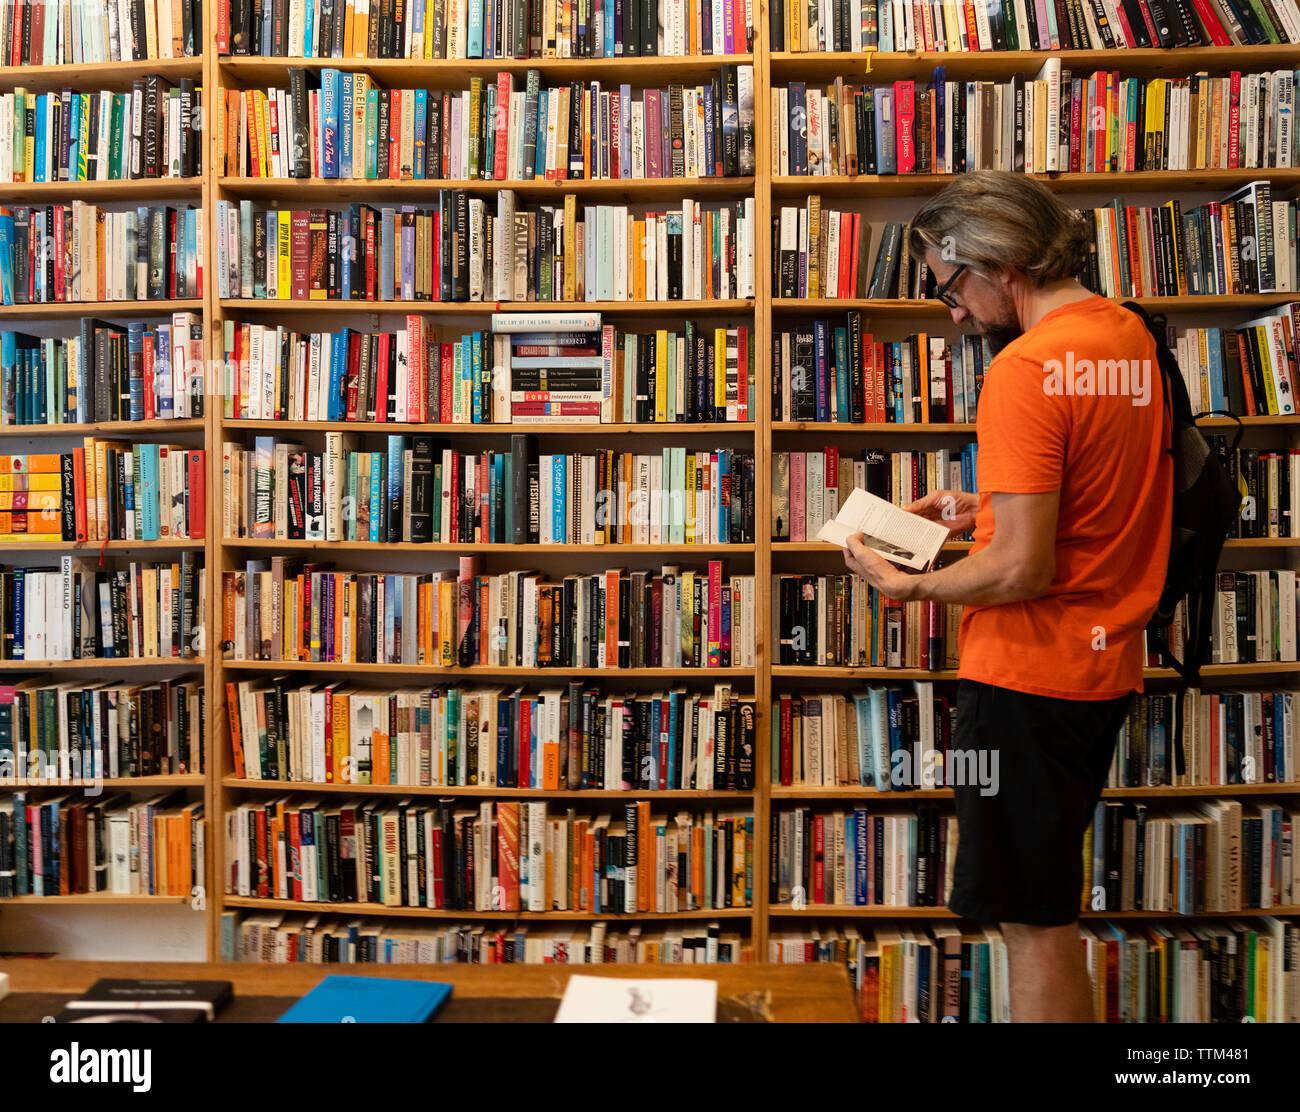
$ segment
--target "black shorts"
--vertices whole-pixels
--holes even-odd
[[[1102,701],[1072,700],[1029,694],[962,679],[959,684],[955,749],[987,750],[978,766],[992,768],[993,753],[997,754],[997,791],[982,796],[980,784],[954,785],[959,832],[950,909],[964,918],[1048,926],[1074,923],[1080,914],[1083,878],[1082,844],[1114,756],[1117,734],[1132,704],[1133,694]]]

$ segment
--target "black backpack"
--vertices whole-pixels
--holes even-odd
[[[1147,629],[1149,642],[1157,648],[1163,665],[1174,670],[1181,678],[1175,708],[1172,740],[1176,773],[1184,774],[1183,714],[1186,689],[1200,684],[1200,668],[1209,660],[1218,568],[1223,545],[1240,513],[1242,497],[1224,466],[1194,422],[1200,417],[1219,415],[1233,417],[1238,427],[1230,451],[1236,451],[1243,431],[1239,418],[1220,410],[1193,414],[1182,372],[1166,341],[1166,321],[1162,315],[1151,316],[1135,301],[1125,301],[1122,305],[1139,316],[1153,336],[1164,389],[1164,400],[1172,417],[1170,454],[1173,460],[1172,530],[1165,586]],[[1169,649],[1168,632],[1178,604],[1187,600],[1184,659],[1179,661]]]

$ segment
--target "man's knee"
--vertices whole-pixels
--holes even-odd
[[[999,926],[1009,950],[1026,954],[1038,953],[1043,954],[1069,952],[1071,948],[1080,946],[1081,938],[1077,922],[1058,926],[1044,926],[1029,924],[1003,922]]]

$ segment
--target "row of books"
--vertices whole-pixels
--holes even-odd
[[[953,52],[1183,47],[1300,43],[1300,12],[1290,0],[1251,3],[1246,0],[1182,0],[1178,4],[1153,0],[989,0],[988,4],[967,6],[938,0],[909,5],[898,0],[849,0],[848,6],[821,3],[804,6],[789,0],[776,0],[769,17],[770,49],[800,52],[878,50],[882,51]]]
[[[560,582],[548,582],[540,573],[519,571],[483,575],[481,557],[460,557],[460,571],[402,575],[341,572],[312,567],[311,575],[321,574],[314,609],[319,611],[319,645],[313,628],[310,659],[328,663],[388,663],[433,668],[495,667],[670,668],[752,667],[755,649],[753,576],[727,574],[722,560],[710,560],[704,572],[667,565],[659,572],[619,569],[565,576]],[[292,586],[298,570],[288,558],[274,557],[222,575],[223,647],[228,660],[283,659],[285,636],[284,583]]]
[[[776,574],[772,579],[772,638],[778,650],[774,664],[800,666],[860,666],[938,670],[957,668],[957,637],[962,608],[957,604],[915,600],[904,603],[884,597],[859,576],[849,575]]]
[[[81,318],[78,335],[66,337],[37,337],[9,330],[0,332],[0,425],[12,426],[198,418],[203,416],[205,369],[202,314],[180,311],[160,321],[135,320],[122,325],[89,317]]]
[[[888,276],[880,274],[883,268],[896,262],[898,244],[889,238],[890,224],[878,246],[875,262],[869,274],[867,263],[871,229],[863,213],[822,209],[820,195],[811,195],[803,206],[782,205],[773,219],[772,277],[774,290],[779,297],[830,297],[846,298],[872,296]]]
[[[219,53],[288,57],[449,59],[480,58],[667,56],[752,53],[754,29],[752,5],[735,0],[604,0],[599,5],[566,7],[556,0],[424,0],[405,7],[351,0],[282,0],[262,6],[260,23],[255,0],[232,0],[228,17],[219,12],[215,43]]]
[[[78,200],[70,204],[0,208],[0,296],[4,305],[37,303],[198,298],[203,296],[204,219],[200,206],[149,205],[115,212]]]
[[[1220,570],[1217,575],[1211,644],[1211,663],[1226,664],[1297,660],[1297,584],[1295,571],[1288,568],[1252,571]]]
[[[345,783],[408,786],[472,786],[558,790],[753,790],[756,706],[752,697],[737,695],[727,684],[716,684],[711,693],[681,690],[611,695],[577,681],[531,694],[523,689],[442,687],[395,690],[360,689],[346,684],[292,687],[280,679],[274,683],[227,682],[226,689],[234,772],[239,778],[300,783]]]
[[[1177,807],[1116,800],[1100,800],[1084,839],[1084,908],[1096,911],[1161,911],[1182,914],[1225,912],[1294,905],[1296,889],[1294,839],[1300,828],[1300,812],[1269,800],[1203,799]]]
[[[672,446],[652,455],[603,450],[592,454],[538,454],[536,443],[516,433],[508,452],[460,453],[434,437],[390,435],[383,450],[367,451],[341,441],[346,434],[327,433],[324,453],[260,436],[251,450],[230,443],[223,448],[223,464],[231,473],[230,491],[222,510],[229,538],[336,539],[377,543],[649,544],[753,544],[755,485],[753,452],[732,449],[698,452]]]
[[[1234,487],[1245,490],[1240,513],[1230,532],[1231,538],[1294,538],[1300,525],[1300,450],[1285,448],[1275,451],[1251,448],[1228,449],[1226,436],[1210,433],[1205,437],[1220,456]]]
[[[196,886],[205,887],[205,820],[203,801],[186,800],[177,792],[134,803],[129,796],[110,796],[96,800],[72,793],[28,798],[27,792],[0,795],[0,897],[27,896],[55,896],[101,892],[125,895],[164,895],[190,898]]]
[[[420,315],[408,315],[404,331],[370,332],[346,328],[333,332],[297,332],[284,326],[225,320],[223,331],[223,416],[234,419],[380,423],[400,419],[452,424],[474,423],[535,424],[565,419],[565,423],[747,421],[752,411],[754,353],[751,326],[707,329],[688,319],[682,328],[637,333],[598,323],[601,315],[584,313],[553,320],[541,314],[526,321],[542,329],[440,336]],[[509,323],[510,314],[493,314],[493,329]],[[581,326],[555,330],[555,323]]]
[[[944,907],[950,895],[957,839],[956,816],[940,812],[935,804],[922,803],[911,813],[873,813],[864,807],[823,813],[807,806],[775,810],[769,848],[769,901],[798,909],[813,906],[857,906]]]
[[[118,61],[124,62],[189,57],[202,54],[202,0],[117,0],[101,5],[84,4],[74,0],[0,0],[0,41],[3,45],[3,64],[13,66],[67,65],[76,66]]]
[[[986,756],[956,752],[956,699],[936,691],[931,681],[918,681],[908,686],[873,686],[862,692],[786,692],[773,698],[771,730],[771,783],[783,786],[838,787],[873,787],[880,791],[910,791],[985,784],[993,775]],[[1112,788],[1233,785],[1248,783],[1293,783],[1300,780],[1296,751],[1298,724],[1295,692],[1259,690],[1191,690],[1183,693],[1185,773],[1175,773],[1171,749],[1177,694],[1149,693],[1139,695],[1118,735],[1106,786]]]
[[[1186,766],[1184,774],[1175,773],[1172,749],[1177,695],[1149,693],[1139,696],[1119,733],[1107,787],[1223,785],[1254,783],[1293,783],[1300,780],[1300,769],[1297,765],[1297,713],[1295,691],[1218,689],[1211,691],[1190,688],[1183,694],[1183,746]]]
[[[498,190],[495,216],[486,201],[460,189],[440,189],[437,206],[373,207],[356,202],[347,209],[254,209],[252,201],[218,201],[218,297],[309,300],[507,301],[530,302],[711,300],[754,297],[755,200],[702,203],[683,198],[675,209],[637,213],[627,205],[583,205],[580,216],[576,194],[566,194],[561,204],[521,209],[513,190]]]
[[[206,450],[154,443],[135,443],[86,437],[83,446],[69,452],[0,456],[5,489],[0,490],[0,541],[39,539],[71,541],[202,539],[206,536]]]
[[[1297,202],[1274,200],[1268,181],[1255,181],[1219,201],[1209,202],[1185,212],[1176,198],[1162,206],[1131,206],[1118,199],[1108,205],[1083,212],[1093,229],[1093,245],[1082,280],[1091,289],[1106,296],[1123,297],[1245,294],[1293,291],[1297,288]]]
[[[1300,974],[1290,956],[1300,942],[1300,926],[1289,920],[1265,916],[1181,923],[1085,921],[1079,925],[1098,1023],[1295,1022],[1300,1019]],[[769,933],[768,961],[786,963],[843,963],[847,968],[865,1022],[1010,1022],[1006,944],[998,927],[963,928],[954,923],[864,925],[814,922],[811,926]]]
[[[1118,71],[1076,74],[1052,56],[1032,80],[1018,74],[1003,82],[947,79],[945,67],[936,68],[929,83],[909,79],[881,85],[856,85],[839,80],[821,89],[799,80],[771,89],[771,166],[780,175],[827,176],[866,174],[950,174],[980,169],[1020,172],[1114,172],[1289,167],[1300,164],[1296,133],[1290,123],[1294,111],[1296,74],[1291,70],[1152,78],[1122,77]]]
[[[103,683],[51,685],[32,679],[0,687],[0,743],[7,765],[0,779],[33,785],[70,781],[90,785],[100,780],[160,775],[201,774],[205,768],[205,685],[199,680],[171,680],[142,684]]]
[[[953,340],[927,333],[914,333],[900,341],[880,341],[862,329],[862,312],[852,309],[842,318],[818,318],[799,328],[773,331],[772,420],[865,423],[975,422],[985,369],[992,360],[992,350],[986,338],[965,333]]]
[[[32,661],[140,658],[191,659],[202,655],[205,593],[201,554],[185,551],[176,562],[145,564],[132,561],[128,567],[102,569],[88,556],[63,555],[59,567],[12,567],[0,569],[0,653],[3,659]]]
[[[1168,328],[1167,342],[1177,358],[1194,409],[1201,412],[1217,410],[1243,416],[1293,414],[1297,384],[1296,352],[1300,335],[1300,302],[1292,302],[1235,327]]]
[[[654,814],[650,801],[630,801],[607,812],[580,815],[570,807],[560,816],[545,801],[495,801],[461,809],[454,800],[405,800],[388,805],[371,800],[326,801],[291,796],[271,803],[241,805],[225,813],[227,892],[234,895],[339,904],[362,902],[395,907],[544,912],[638,913],[751,906],[753,882],[753,815],[734,811],[680,811],[673,815]]]
[[[815,540],[822,526],[834,518],[856,486],[898,506],[905,506],[935,490],[975,491],[976,445],[971,443],[957,448],[887,453],[865,449],[860,460],[832,445],[820,451],[772,451],[772,539],[798,542]]]
[[[956,724],[956,699],[936,693],[930,681],[918,681],[909,687],[872,687],[860,693],[782,693],[772,700],[770,782],[784,786],[836,787],[841,786],[871,786],[880,791],[905,791],[951,787],[955,783],[977,783],[979,774],[989,775],[989,768],[971,767],[972,779],[965,781],[966,768],[959,768],[951,756]]]
[[[1080,278],[1088,288],[1109,297],[1183,296],[1288,292],[1297,283],[1297,201],[1273,199],[1269,182],[1261,180],[1240,188],[1220,201],[1208,202],[1185,212],[1177,198],[1159,206],[1128,206],[1119,197],[1105,206],[1080,210],[1093,238]],[[890,221],[883,227],[872,267],[866,267],[870,230],[860,213],[848,213],[853,229],[846,246],[843,215],[839,221],[839,250],[829,255],[818,246],[823,235],[812,225],[820,210],[820,196],[814,195],[802,206],[784,206],[773,222],[773,289],[782,297],[813,297],[810,273],[816,268],[819,294],[826,296],[827,259],[837,261],[835,287],[838,297],[926,298],[933,282],[924,259],[911,259],[907,223]],[[824,234],[827,241],[836,223],[832,221]]]
[[[224,174],[237,177],[341,179],[567,180],[733,177],[755,173],[753,66],[726,64],[707,84],[638,89],[626,84],[605,90],[598,80],[543,87],[539,70],[528,70],[522,90],[516,90],[514,74],[502,70],[494,80],[471,76],[468,89],[378,88],[368,76],[326,67],[319,73],[320,88],[311,88],[308,70],[290,67],[288,88],[228,90],[216,122]]]
[[[901,923],[864,924],[815,922],[810,926],[773,930],[768,934],[768,962],[788,964],[822,963],[843,965],[849,973],[863,1022],[980,1023],[1010,1021],[1008,967],[1005,941],[997,925],[961,929],[955,924],[942,922],[912,925]]]
[[[0,95],[0,182],[79,182],[137,179],[192,178],[202,174],[202,90],[192,78],[182,78],[177,86],[154,74],[134,82],[131,92],[61,90],[34,94],[21,88]]]
[[[524,923],[505,925],[428,923],[416,924],[313,915],[230,911],[221,916],[221,961],[251,962],[444,964],[449,963],[501,964],[598,963],[712,964],[753,960],[750,939],[738,931],[723,930],[720,923],[671,925],[651,930],[637,923],[611,931],[607,923],[548,925]]]

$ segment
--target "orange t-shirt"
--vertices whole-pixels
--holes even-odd
[[[1100,295],[1055,309],[1009,345],[990,364],[978,405],[977,487],[980,493],[972,553],[989,545],[995,526],[990,494],[1061,491],[1055,544],[1056,574],[1044,595],[1024,602],[965,607],[959,634],[960,677],[1034,694],[1075,699],[1108,699],[1142,688],[1142,632],[1157,603],[1165,580],[1171,528],[1172,477],[1161,375],[1152,338],[1138,317]]]

